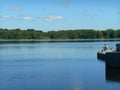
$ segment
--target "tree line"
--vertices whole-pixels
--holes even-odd
[[[44,32],[41,30],[29,29],[25,30],[17,29],[4,29],[0,28],[0,39],[97,39],[106,38],[104,39],[111,38],[120,38],[120,29],[116,30],[112,29],[102,30],[84,29],[70,30],[66,30],[52,31]]]

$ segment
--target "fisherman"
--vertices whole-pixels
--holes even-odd
[[[105,51],[109,48],[107,44],[104,44],[103,50]]]

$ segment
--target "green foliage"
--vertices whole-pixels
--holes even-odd
[[[12,30],[4,29],[0,28],[0,39],[89,39],[104,38],[120,38],[120,29],[117,30],[109,29],[101,31],[101,30],[86,29],[74,30],[66,30],[52,31],[44,32],[39,30],[29,29],[25,30],[17,29],[10,29]]]

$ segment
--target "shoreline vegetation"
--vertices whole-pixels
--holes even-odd
[[[39,30],[31,29],[24,30],[18,29],[4,29],[0,28],[0,41],[5,41],[7,40],[11,41],[9,40],[14,41],[87,41],[96,40],[94,41],[99,40],[104,40],[104,39],[108,40],[106,39],[111,40],[116,40],[116,38],[119,39],[120,37],[120,29],[116,30],[112,29],[102,30],[84,29],[70,30],[66,30],[52,31],[44,32]]]
[[[0,44],[16,44],[29,43],[53,43],[51,42],[55,43],[60,42],[62,43],[65,42],[63,43],[68,42],[107,42],[112,41],[110,42],[115,41],[120,41],[120,38],[115,38],[117,39],[0,39]]]

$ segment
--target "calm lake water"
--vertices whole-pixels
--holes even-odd
[[[98,50],[102,49],[104,43],[106,43],[112,48],[114,48],[116,43],[118,43],[118,41],[110,42],[68,42],[46,43],[24,43],[16,44],[18,43],[12,44],[13,43],[5,44],[0,44],[0,90],[120,90],[120,70],[108,69],[106,68],[105,63],[106,62],[97,59],[97,54],[96,54]]]

